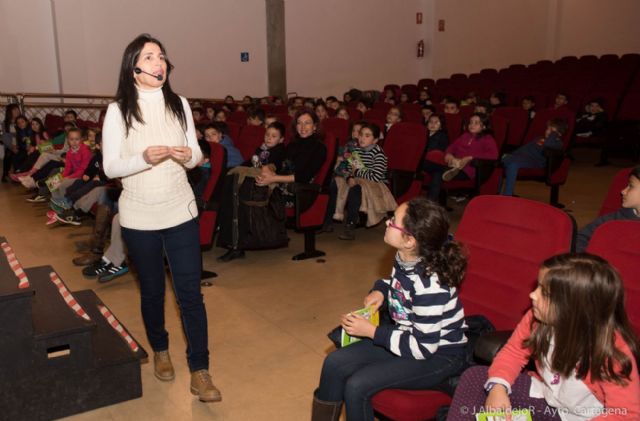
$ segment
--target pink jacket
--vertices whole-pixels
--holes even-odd
[[[64,170],[62,174],[64,178],[80,178],[83,176],[84,172],[92,158],[92,153],[89,147],[85,144],[81,143],[79,148],[75,153],[70,149],[67,151]]]
[[[467,131],[459,137],[447,148],[446,153],[450,153],[457,158],[462,158],[468,156],[479,159],[498,160],[498,149],[495,140],[491,135],[487,135],[477,138]],[[463,169],[463,171],[470,179],[474,179],[476,170],[471,164],[467,164]]]
[[[633,366],[630,378],[625,387],[609,382],[592,382],[589,373],[583,381],[605,408],[611,409],[612,413],[607,416],[602,415],[593,419],[610,421],[619,420],[640,420],[640,382],[635,359],[628,346],[621,336],[616,334],[615,346],[631,359]],[[534,315],[530,309],[521,320],[507,343],[495,358],[488,372],[489,378],[496,377],[503,379],[512,384],[530,358],[530,349],[522,347],[522,341],[531,335],[531,322]],[[614,409],[626,408],[627,413],[623,415],[613,412]],[[534,376],[540,379],[538,373],[529,373]],[[540,370],[539,364],[536,360],[536,368]],[[614,368],[618,369],[620,367],[614,364]]]

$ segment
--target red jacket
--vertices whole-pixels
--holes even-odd
[[[450,153],[457,158],[463,158],[467,156],[472,156],[473,158],[482,159],[497,160],[499,152],[495,140],[491,135],[487,135],[480,137],[476,137],[469,132],[465,132],[459,137],[447,148],[446,153]],[[468,164],[463,168],[463,172],[467,174],[471,180],[475,177],[475,168],[470,164]]]
[[[601,381],[597,382],[591,381],[591,377],[588,373],[583,382],[606,409],[612,409],[611,414],[598,416],[593,420],[605,420],[609,421],[620,420],[640,420],[640,383],[635,358],[626,343],[620,335],[616,333],[615,346],[631,360],[633,365],[629,380],[625,387],[614,383]],[[506,380],[509,384],[513,384],[516,378],[529,360],[531,354],[529,349],[522,347],[522,341],[531,335],[531,322],[534,315],[530,309],[521,320],[507,343],[495,358],[488,372],[489,378],[496,377]],[[627,413],[623,415],[617,413],[613,410],[626,408]],[[540,364],[536,360],[536,367],[540,372]],[[538,373],[530,373],[539,379]],[[614,368],[618,371],[619,365],[615,364]]]
[[[65,159],[65,166],[62,174],[64,178],[80,178],[83,176],[84,172],[92,158],[92,153],[89,147],[85,144],[81,142],[79,149],[74,152],[70,149],[67,152]]]

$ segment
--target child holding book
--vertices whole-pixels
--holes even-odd
[[[637,370],[638,340],[630,324],[624,306],[625,294],[623,284],[617,272],[602,258],[587,254],[564,254],[548,258],[540,268],[537,287],[530,295],[533,307],[524,316],[506,344],[498,354],[490,367],[476,366],[465,371],[457,388],[447,419],[451,421],[476,419],[469,409],[483,407],[491,411],[501,411],[507,414],[512,410],[528,408],[534,421],[605,419],[610,421],[640,419],[640,383]],[[523,373],[522,369],[530,359],[534,359],[536,370],[532,373]]]
[[[312,421],[337,420],[342,402],[346,404],[347,420],[352,421],[375,419],[370,400],[373,395],[386,388],[429,389],[463,370],[466,341],[464,312],[458,297],[458,290],[466,270],[466,258],[459,243],[448,240],[449,222],[445,209],[419,196],[399,206],[387,223],[384,241],[398,250],[390,278],[376,281],[371,292],[364,298],[364,305],[374,311],[383,308],[388,312],[392,322],[377,327],[361,316],[350,313],[342,317],[341,324],[346,333],[363,339],[328,355],[324,361],[319,387],[314,393]]]

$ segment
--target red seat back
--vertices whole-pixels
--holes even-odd
[[[518,146],[522,143],[529,122],[528,113],[520,107],[499,107],[494,112],[494,116],[501,116],[507,119],[508,125],[507,133],[505,142],[509,145]]]
[[[621,192],[627,185],[632,168],[626,168],[616,173],[610,185],[605,198],[601,206],[598,216],[600,216],[617,211],[621,206]]]
[[[388,159],[388,170],[397,170],[415,172],[420,164],[426,147],[427,137],[426,127],[418,123],[402,122],[392,126],[386,136],[383,149]]]
[[[241,126],[241,127],[246,125],[247,115],[247,113],[243,111],[232,111],[227,118],[227,121],[230,122],[235,123]]]
[[[246,160],[250,160],[256,149],[264,142],[265,132],[265,128],[262,126],[255,126],[249,125],[243,127],[240,133],[240,135],[237,141],[235,141],[235,145],[241,153],[242,157]]]
[[[450,143],[453,143],[464,131],[462,114],[458,113],[459,114],[450,114],[444,113],[447,129],[447,132]]]
[[[456,239],[464,244],[468,251],[468,269],[460,294],[466,315],[481,314],[488,318],[498,330],[514,328],[530,305],[529,293],[534,289],[540,264],[546,259],[554,255],[570,251],[574,232],[574,221],[564,212],[552,206],[535,201],[513,197],[484,195],[473,198],[466,208],[456,233]]]
[[[339,145],[343,146],[350,137],[350,133],[349,131],[350,125],[349,121],[339,118],[331,117],[326,119],[321,122],[322,129],[326,132],[330,132],[334,134],[338,141]]]
[[[225,124],[227,125],[228,131],[228,135],[234,142],[238,140],[240,136],[241,128],[243,126],[241,126],[236,123],[230,122],[226,122]]]
[[[218,190],[226,170],[226,150],[221,144],[209,142],[211,151],[209,156],[211,167],[210,177],[204,190],[202,198],[204,203],[209,205],[214,194]],[[217,209],[213,209],[206,205],[204,210],[200,213],[199,228],[200,245],[206,248],[212,244],[217,218]]]
[[[636,334],[640,334],[640,272],[637,267],[640,260],[640,223],[636,221],[615,220],[607,222],[598,227],[591,238],[586,251],[601,256],[617,269],[622,278],[625,288],[626,310]]]
[[[499,152],[506,141],[507,132],[508,128],[508,123],[507,119],[494,113],[491,117],[491,127],[493,132],[493,136],[497,146]]]

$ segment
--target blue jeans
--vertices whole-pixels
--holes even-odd
[[[138,272],[141,294],[141,309],[148,340],[154,352],[167,350],[169,345],[164,320],[165,279],[164,258],[166,256],[172,276],[174,290],[180,310],[184,331],[187,341],[187,359],[191,372],[208,368],[209,360],[207,322],[206,312],[200,288],[201,274],[201,254],[199,242],[199,229],[197,221],[195,219],[167,229],[145,231],[122,227],[122,236],[127,246],[129,255]]]
[[[509,157],[505,157],[502,162],[504,167],[504,183],[501,183],[500,190],[502,195],[511,196],[513,195],[518,173],[521,166],[519,162]],[[504,191],[502,191],[502,184],[504,184]]]
[[[431,389],[452,376],[459,374],[464,367],[464,351],[461,347],[460,355],[436,354],[426,361],[396,356],[384,348],[373,344],[372,340],[366,339],[337,350],[326,357],[322,369],[320,383],[316,396],[319,400],[331,402],[345,401],[347,418],[349,421],[374,420],[374,413],[370,401],[373,395],[387,388],[412,389]]]

